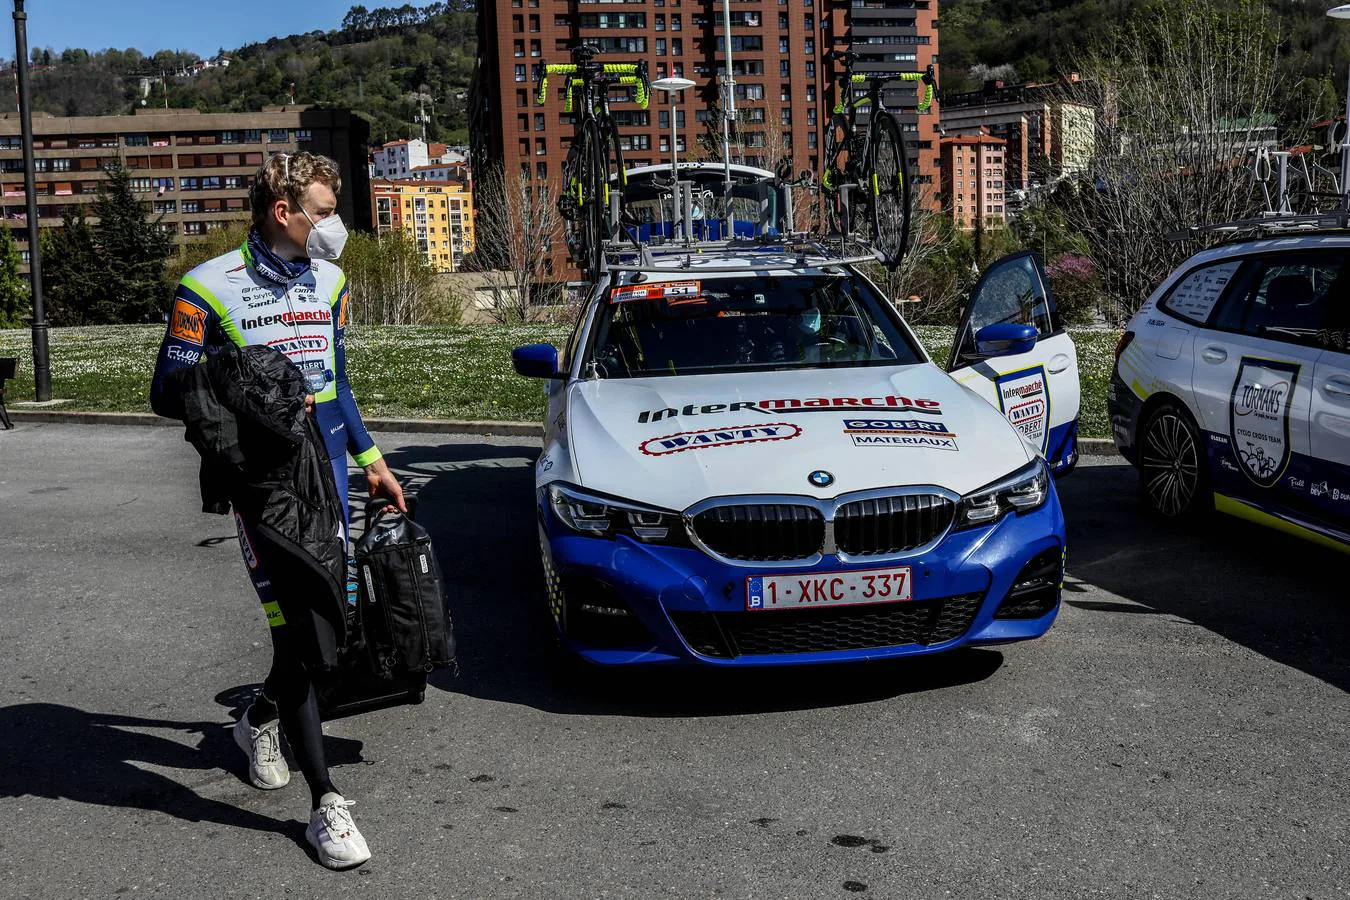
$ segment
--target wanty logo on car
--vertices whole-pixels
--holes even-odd
[[[898,446],[950,450],[955,451],[959,449],[955,440],[956,434],[948,430],[942,421],[909,420],[857,419],[844,421],[844,430],[851,438],[855,446]]]
[[[692,450],[757,442],[777,441],[793,439],[803,432],[799,426],[789,423],[769,423],[760,425],[706,429],[679,433],[649,439],[640,443],[639,450],[647,456],[662,456]]]
[[[321,335],[304,335],[296,337],[287,338],[269,341],[267,345],[289,355],[297,353],[322,353],[328,349],[328,337]]]
[[[768,415],[828,411],[869,411],[902,412],[937,415],[941,413],[940,401],[925,399],[912,399],[898,394],[878,397],[836,397],[797,399],[793,398],[704,404],[688,404],[678,409],[670,408],[641,411],[638,416],[638,422],[644,424],[678,416],[706,415],[752,411]]]

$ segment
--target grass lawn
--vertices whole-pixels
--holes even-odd
[[[535,420],[542,418],[542,393],[539,383],[514,375],[508,355],[513,347],[530,342],[564,343],[570,329],[562,326],[491,326],[401,327],[387,326],[350,329],[347,335],[348,371],[358,400],[367,417]],[[110,326],[53,330],[51,336],[53,396],[74,401],[59,408],[75,410],[149,412],[148,387],[163,326]],[[1078,351],[1083,393],[1081,433],[1089,437],[1109,437],[1105,397],[1118,331],[1073,331]],[[31,342],[28,330],[0,330],[0,356],[19,356],[19,377],[6,388],[11,402],[33,397]],[[919,327],[919,336],[939,364],[947,359],[952,328]]]

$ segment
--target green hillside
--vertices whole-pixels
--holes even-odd
[[[136,50],[67,50],[60,53],[34,48],[34,108],[58,115],[94,115],[124,113],[143,103],[163,105],[166,86],[169,106],[213,112],[242,112],[290,102],[292,86],[296,103],[348,107],[370,119],[374,143],[419,133],[417,93],[424,92],[429,103],[428,139],[457,143],[467,142],[467,93],[476,57],[475,13],[469,0],[453,0],[417,8],[351,8],[339,29],[276,38],[222,52],[232,64],[189,74],[196,55],[165,50],[147,57]],[[148,98],[141,95],[146,75],[154,79]]]
[[[1133,11],[1146,16],[1151,3],[1183,3],[1187,0],[942,0],[940,8],[943,89],[950,92],[978,88],[986,78],[1001,78],[1008,81],[1043,81],[1076,70],[1089,47],[1108,46],[1112,30],[1124,24]],[[1281,65],[1288,90],[1307,88],[1325,92],[1332,84],[1342,93],[1350,54],[1350,23],[1327,20],[1325,10],[1336,4],[1330,0],[1267,0],[1272,26],[1282,37]]]

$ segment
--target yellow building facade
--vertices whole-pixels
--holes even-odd
[[[472,191],[463,183],[456,181],[387,180],[376,179],[371,182],[373,225],[378,235],[399,227],[408,233],[433,267],[443,273],[462,269],[464,257],[474,249],[474,212]]]

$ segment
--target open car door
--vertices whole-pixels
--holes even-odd
[[[976,286],[957,329],[948,365],[950,375],[995,405],[1030,443],[1038,448],[1056,474],[1064,474],[1076,465],[1080,390],[1076,349],[1062,325],[1038,254],[1023,252],[1002,258],[986,269]]]

